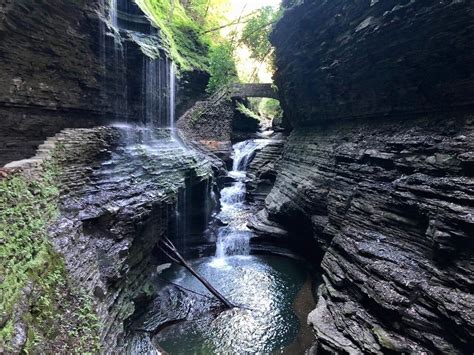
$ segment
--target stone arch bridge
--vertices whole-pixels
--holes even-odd
[[[238,83],[240,84],[235,84],[231,85],[229,89],[230,97],[235,99],[252,97],[267,98],[279,99],[278,93],[274,85],[265,83],[264,84],[256,83],[249,84],[247,83],[242,84]]]

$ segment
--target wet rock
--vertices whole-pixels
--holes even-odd
[[[266,200],[266,210],[258,214],[251,224],[253,228],[272,233],[272,221],[279,221],[279,228],[288,230],[293,241],[301,240],[304,223],[294,224],[295,216],[311,225],[310,234],[325,252],[322,265],[325,280],[317,311],[311,319],[321,344],[334,350],[349,349],[380,354],[387,350],[406,352],[431,351],[463,353],[471,343],[474,330],[470,310],[474,305],[474,299],[469,291],[472,286],[472,219],[474,203],[472,174],[457,157],[474,147],[473,119],[461,117],[440,119],[424,118],[407,121],[391,120],[375,123],[369,121],[340,123],[322,127],[295,129],[290,136],[277,170],[278,174],[274,187]],[[449,160],[437,159],[427,163],[426,158],[431,156],[450,156]],[[461,143],[455,139],[460,133],[469,138]]]
[[[278,87],[287,122],[294,127],[321,122],[355,118],[369,118],[375,121],[382,120],[384,115],[434,112],[473,107],[474,87],[472,77],[474,62],[472,55],[474,39],[473,8],[469,1],[446,0],[441,2],[431,1],[353,1],[349,3],[343,0],[326,1],[312,0],[288,10],[273,32],[271,41],[276,48],[276,67],[275,82]]]
[[[261,206],[268,194],[271,190],[276,179],[276,166],[280,159],[284,146],[285,138],[281,133],[271,138],[269,144],[256,152],[255,156],[250,163],[247,172],[248,181],[246,185],[247,187],[247,198],[251,201],[256,203]]]
[[[50,235],[57,250],[63,254],[72,280],[94,297],[101,325],[101,342],[104,349],[121,349],[126,345],[118,341],[124,338],[124,323],[135,313],[135,303],[154,287],[149,283],[158,261],[156,252],[157,243],[163,235],[171,236],[171,230],[181,196],[181,192],[194,186],[201,192],[189,192],[195,200],[199,194],[199,203],[193,203],[202,211],[205,196],[209,194],[207,181],[212,175],[210,164],[201,157],[185,149],[176,141],[171,139],[168,132],[154,134],[143,129],[102,127],[95,129],[67,130],[57,136],[64,150],[58,159],[62,167],[60,216],[50,230]],[[193,209],[188,209],[190,218],[194,218]],[[104,161],[104,151],[107,157]]]
[[[277,168],[276,184],[265,201],[265,220],[276,222],[288,231],[290,240],[298,245],[313,239],[313,247],[324,252],[321,264],[324,282],[320,289],[318,307],[309,317],[318,339],[317,350],[335,353],[471,353],[474,336],[472,285],[474,272],[472,258],[474,252],[472,220],[474,209],[472,152],[474,141],[472,110],[474,60],[472,56],[474,7],[467,1],[314,1],[299,2],[285,13],[272,35],[272,41],[276,48],[276,81],[285,111],[285,123],[294,127]]]

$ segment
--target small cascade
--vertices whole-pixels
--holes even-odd
[[[153,60],[147,57],[144,58],[143,81],[143,102],[142,100],[144,122],[147,127],[161,126],[161,110],[160,110],[162,102],[161,97],[160,62],[159,60]]]
[[[253,139],[238,143],[233,146],[233,167],[227,176],[235,180],[230,185],[222,189],[220,202],[221,206],[221,211],[217,217],[226,225],[220,228],[217,233],[216,252],[216,258],[213,262],[213,266],[217,267],[226,265],[225,258],[232,255],[249,255],[250,251],[250,240],[252,233],[247,226],[248,216],[250,212],[250,206],[245,202],[246,190],[246,172],[248,167],[256,152],[271,142],[267,139]]]
[[[103,62],[107,85],[106,92],[110,98],[114,115],[117,121],[127,121],[127,117],[132,117],[134,121],[140,122],[145,126],[151,128],[174,128],[176,96],[176,67],[173,63],[160,48],[159,32],[150,25],[146,26],[137,19],[145,16],[132,0],[102,0],[107,13],[105,17],[101,40],[101,58]]]
[[[112,64],[111,68],[109,67],[109,71],[113,75],[113,79],[108,78],[114,88],[115,95],[113,102],[113,110],[115,118],[119,118],[124,114],[128,112],[128,88],[126,72],[126,57],[127,59],[126,49],[120,35],[120,30],[118,20],[118,0],[108,0],[109,12],[109,30],[107,34],[104,29],[103,50],[102,58],[106,72],[108,67]],[[107,36],[112,37],[113,39],[113,49],[107,50]]]

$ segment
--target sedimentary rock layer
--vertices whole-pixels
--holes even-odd
[[[273,33],[272,41],[276,48],[276,58],[277,70],[275,78],[287,117],[293,126],[319,121],[326,121],[356,117],[370,117],[379,121],[385,114],[439,111],[472,107],[474,103],[474,81],[472,77],[474,70],[474,6],[471,0],[424,1],[416,0],[399,1],[395,0],[357,0],[353,1],[337,0],[309,0],[287,11]]]
[[[154,288],[149,282],[151,273],[155,270],[157,254],[156,245],[164,234],[173,239],[178,234],[169,228],[177,223],[181,225],[190,222],[185,220],[175,221],[178,205],[189,202],[181,199],[183,190],[195,187],[192,195],[193,200],[190,204],[202,212],[206,207],[209,185],[207,181],[211,176],[212,172],[208,163],[194,154],[187,151],[169,137],[168,133],[157,139],[150,136],[148,131],[128,129],[106,128],[67,130],[59,134],[55,139],[66,153],[60,161],[62,167],[60,215],[57,222],[51,227],[50,234],[57,249],[65,257],[67,268],[74,282],[93,296],[101,323],[101,345],[108,351],[118,350],[125,344],[119,343],[124,337],[124,322],[135,312],[135,301],[144,297]],[[148,135],[154,141],[155,151],[143,150],[143,140]],[[192,210],[187,209],[189,218],[193,218]]]
[[[323,284],[320,288],[318,306],[309,318],[317,336],[319,349],[357,353],[419,352],[470,353],[474,338],[473,298],[474,212],[474,118],[472,114],[474,85],[473,38],[473,1],[326,1],[312,0],[287,11],[271,37],[276,49],[277,74],[276,79],[285,110],[286,121],[294,128],[278,165],[276,183],[266,200],[266,208],[252,220],[253,228],[291,239],[295,244],[315,241],[324,255],[322,259]]]
[[[351,122],[310,129],[297,129],[291,134],[278,169],[276,185],[265,202],[270,219],[280,222],[293,233],[293,238],[312,235],[326,252],[322,262],[324,281],[317,310],[310,318],[320,341],[332,347],[379,353],[389,350],[404,351],[424,351],[435,350],[447,353],[457,353],[467,350],[473,339],[474,329],[472,314],[474,299],[472,294],[474,266],[472,262],[474,221],[474,162],[472,152],[474,148],[474,118],[456,118],[448,116],[435,119],[421,118],[415,121]],[[334,328],[328,332],[328,323]]]

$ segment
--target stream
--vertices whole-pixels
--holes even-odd
[[[237,307],[223,312],[219,303],[204,286],[183,267],[176,264],[160,265],[156,281],[161,287],[155,299],[130,327],[136,331],[130,342],[131,352],[136,354],[158,348],[170,354],[255,353],[267,353],[282,352],[295,342],[301,331],[301,321],[295,312],[296,299],[303,287],[311,288],[308,271],[302,262],[286,257],[271,255],[251,255],[250,239],[254,236],[246,224],[250,216],[256,208],[246,201],[246,172],[249,164],[257,152],[269,143],[270,139],[251,139],[234,145],[232,170],[228,172],[226,183],[220,192],[220,208],[214,217],[220,227],[206,233],[205,238],[215,240],[215,255],[189,260],[192,267]],[[306,292],[306,298],[311,297],[311,292]]]

